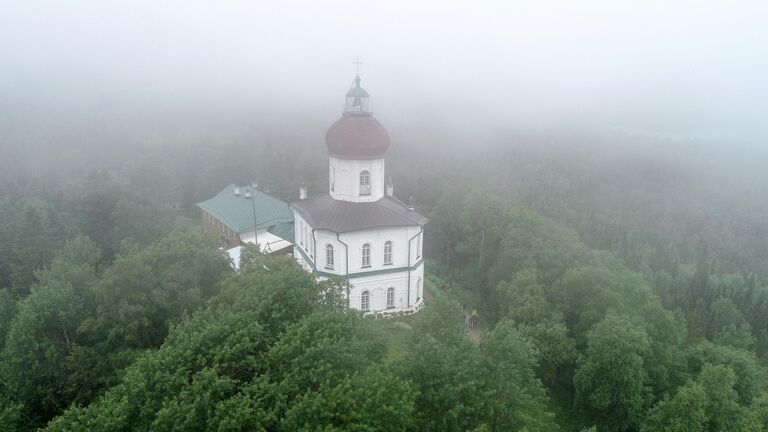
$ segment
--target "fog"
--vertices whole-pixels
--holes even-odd
[[[0,431],[237,429],[650,431],[675,429],[768,431],[768,0],[522,0],[518,1],[390,0],[205,0],[63,1],[11,0],[0,3]],[[326,132],[338,118],[358,69],[374,111],[391,140],[367,117],[345,118],[330,144],[347,163],[329,164]]]
[[[149,127],[197,127],[201,117],[244,125],[254,121],[294,127],[296,120],[326,125],[338,115],[343,94],[354,75],[353,59],[360,56],[363,85],[370,91],[378,117],[387,124],[438,122],[475,131],[576,127],[591,130],[616,130],[659,136],[716,139],[758,143],[768,135],[764,114],[768,109],[768,58],[765,54],[768,31],[763,24],[768,8],[765,2],[665,1],[632,2],[597,1],[463,2],[362,1],[199,2],[15,2],[4,5],[0,23],[0,111],[6,127],[78,123],[92,126],[129,119]]]

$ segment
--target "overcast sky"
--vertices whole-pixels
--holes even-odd
[[[768,1],[593,1],[417,1],[413,0],[359,1],[62,1],[41,2],[7,0],[0,9],[0,115],[21,120],[27,114],[54,113],[85,116],[129,110],[181,112],[237,112],[244,117],[269,112],[276,118],[294,113],[300,118],[316,115],[321,122],[330,121],[339,114],[342,98],[354,75],[353,59],[360,56],[364,87],[371,93],[378,116],[397,122],[427,115],[461,125],[506,128],[549,128],[565,125],[765,142],[768,129]]]

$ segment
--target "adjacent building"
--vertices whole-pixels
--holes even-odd
[[[288,204],[264,193],[253,186],[243,186],[229,185],[211,199],[197,204],[201,211],[202,225],[203,231],[218,238],[224,248],[229,251],[238,248],[229,255],[239,254],[239,248],[247,244],[258,244],[260,250],[265,253],[290,253],[293,242],[293,216]]]

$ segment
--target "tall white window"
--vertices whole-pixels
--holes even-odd
[[[390,309],[395,307],[394,302],[394,289],[395,288],[391,287],[387,289],[386,296],[386,306],[389,310]]]
[[[370,295],[368,291],[364,291],[361,296],[361,310],[365,312],[369,311],[370,309]]]
[[[363,268],[368,267],[370,267],[370,244],[367,243],[363,245],[362,250],[362,262],[361,264]]]
[[[360,174],[360,195],[370,195],[371,191],[370,176],[370,171],[362,171]]]
[[[416,253],[416,257],[417,259],[421,257],[421,236],[420,234],[417,238],[417,243],[416,247],[417,247]]]
[[[384,247],[384,265],[388,265],[392,264],[392,242],[390,241],[386,241]]]
[[[334,268],[334,249],[333,245],[327,243],[326,248],[326,269],[329,269],[333,270]]]

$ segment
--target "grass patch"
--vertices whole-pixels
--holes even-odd
[[[385,358],[385,362],[399,362],[405,360],[408,350],[408,340],[412,332],[408,323],[408,319],[386,319],[376,320],[375,323],[378,329],[382,334],[387,342],[387,353]]]

